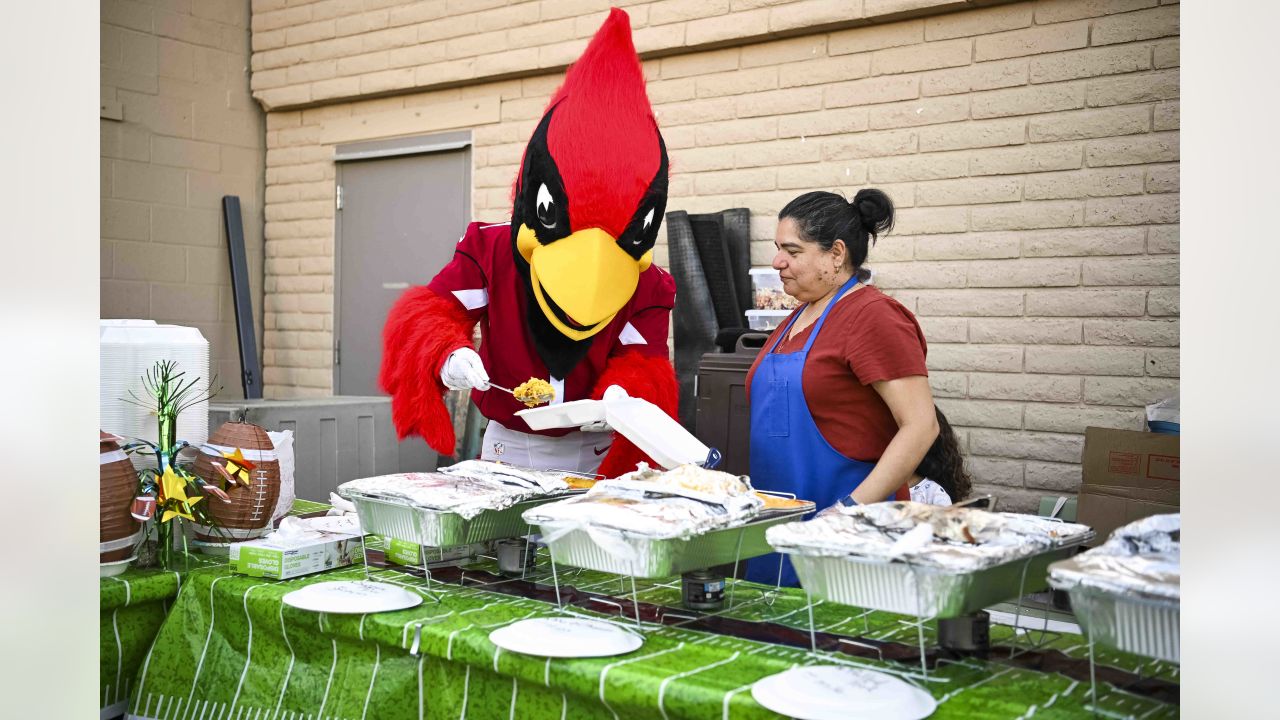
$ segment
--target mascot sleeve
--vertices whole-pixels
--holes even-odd
[[[669,358],[668,336],[675,295],[675,284],[671,274],[654,265],[646,272],[654,274],[657,281],[649,293],[637,293],[637,309],[620,335],[608,361],[592,393],[593,399],[600,399],[610,385],[620,385],[630,396],[642,398],[656,405],[673,418],[677,417],[679,389],[674,369]],[[606,477],[614,477],[634,470],[641,460],[653,466],[653,460],[615,431],[613,444],[597,472]]]
[[[433,450],[443,455],[453,455],[456,443],[452,420],[442,399],[447,390],[440,379],[441,366],[454,350],[472,346],[472,330],[486,310],[488,291],[486,277],[481,262],[485,256],[477,226],[473,223],[459,242],[453,259],[427,286],[413,288],[403,294],[390,311],[384,329],[384,349],[379,381],[382,388],[392,396],[392,416],[400,440],[414,434],[423,437]]]

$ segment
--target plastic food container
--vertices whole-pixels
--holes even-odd
[[[612,400],[586,400],[522,410],[516,413],[534,430],[559,427],[568,427],[604,420],[648,455],[662,468],[671,469],[687,463],[701,464],[709,460],[711,449],[704,444],[656,406],[640,398],[626,397]]]
[[[749,271],[752,281],[754,306],[755,310],[787,310],[795,308],[799,304],[796,299],[786,294],[778,271],[770,267],[752,268]]]
[[[754,309],[745,312],[751,330],[766,331],[771,331],[775,329],[785,321],[792,311],[788,310]]]

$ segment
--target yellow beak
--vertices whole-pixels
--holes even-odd
[[[517,248],[530,266],[531,283],[534,295],[543,313],[557,330],[572,340],[583,340],[601,331],[630,300],[638,284],[639,275],[651,265],[651,253],[646,253],[637,261],[619,247],[615,239],[606,232],[597,228],[584,229],[547,245],[540,245],[532,228],[522,224],[517,235]],[[548,298],[566,315],[579,327],[570,327],[549,307]]]

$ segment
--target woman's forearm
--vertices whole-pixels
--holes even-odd
[[[890,498],[897,489],[908,482],[939,432],[935,418],[902,426],[901,425],[872,471],[852,493],[853,500],[861,504],[879,502]]]

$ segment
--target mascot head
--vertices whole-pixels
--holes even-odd
[[[571,67],[527,145],[515,187],[511,227],[514,252],[530,298],[528,323],[540,356],[554,376],[564,378],[589,349],[592,340],[632,298],[642,273],[649,267],[658,230],[664,214],[668,187],[666,150],[646,94],[642,70],[632,42],[628,15],[615,7],[579,60]]]

